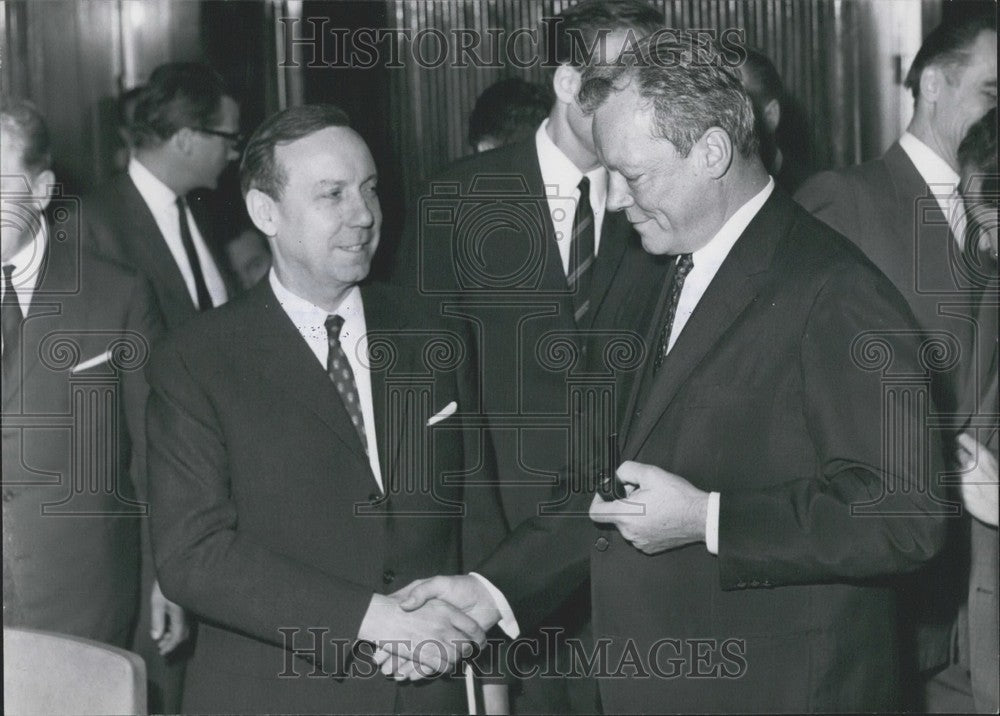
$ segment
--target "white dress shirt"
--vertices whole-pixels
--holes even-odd
[[[329,315],[339,315],[345,319],[340,334],[341,344],[354,375],[363,419],[370,467],[381,491],[385,491],[379,460],[371,378],[367,359],[368,351],[366,323],[360,289],[355,285],[342,301],[335,314],[331,314],[307,300],[293,293],[280,283],[273,268],[269,272],[270,285],[279,303],[325,371],[327,366],[329,346],[325,322]]]
[[[769,178],[767,185],[733,214],[705,246],[692,253],[693,265],[682,287],[668,344],[668,353],[673,347],[678,337],[734,245],[771,195],[775,186],[773,178]],[[705,533],[707,550],[713,554],[718,554],[720,492],[710,492],[709,497]]]
[[[948,222],[956,241],[963,246],[966,221],[964,201],[958,191],[960,177],[948,163],[923,142],[909,132],[905,132],[898,141],[901,147],[910,159],[932,193]]]
[[[580,197],[578,185],[584,175],[551,139],[546,131],[549,119],[545,119],[536,132],[535,142],[548,208],[553,225],[564,272],[568,275],[571,250],[573,226],[577,203]],[[601,165],[585,174],[590,181],[589,199],[594,215],[595,256],[598,255],[606,201],[608,175],[606,169]]]
[[[128,173],[151,213],[183,278],[194,305],[199,304],[193,271],[181,238],[179,212],[176,203],[178,196],[134,157],[129,160]],[[188,206],[187,221],[207,289],[214,307],[225,303],[228,297],[224,281],[212,255],[194,220]]]
[[[40,276],[40,270],[43,262],[47,244],[47,232],[45,220],[43,216],[40,220],[40,227],[34,238],[12,256],[10,260],[2,262],[3,266],[14,265],[11,277],[14,293],[20,307],[22,316],[27,316]],[[0,279],[0,299],[6,299],[4,282]],[[0,342],[0,352],[2,352],[2,342]]]

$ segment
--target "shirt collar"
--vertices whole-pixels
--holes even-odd
[[[773,192],[775,186],[773,178],[769,177],[768,182],[764,188],[740,207],[725,223],[711,240],[703,247],[692,253],[693,269],[702,269],[721,266],[736,242]]]
[[[134,157],[129,160],[127,172],[147,205],[158,210],[175,204],[177,197],[174,191],[157,178],[153,173]]]
[[[341,331],[342,342],[357,334],[359,338],[364,328],[364,319],[362,298],[360,288],[356,285],[349,291],[333,314],[292,292],[280,282],[273,267],[269,273],[269,283],[279,303],[300,332],[306,339],[319,337],[325,341],[327,337],[325,322],[329,315],[339,315],[344,318],[344,325]]]
[[[901,147],[906,153],[927,185],[931,188],[944,186],[948,188],[943,193],[951,193],[959,183],[959,176],[949,164],[937,154],[927,145],[910,132],[904,132],[899,141]],[[939,189],[932,193],[942,193]]]
[[[576,166],[552,140],[547,131],[549,120],[547,117],[541,124],[535,134],[535,143],[544,186],[547,196],[564,197],[573,197],[584,174]],[[590,197],[592,207],[596,210],[604,210],[607,188],[607,171],[603,166],[599,165],[586,173],[591,185]]]
[[[3,264],[11,264],[15,267],[11,279],[16,290],[20,293],[20,289],[34,289],[40,277],[41,269],[47,246],[47,231],[45,219],[43,215],[40,219],[40,227],[34,238]]]

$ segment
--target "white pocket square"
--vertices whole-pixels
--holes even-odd
[[[80,363],[70,370],[71,374],[75,374],[87,370],[110,360],[111,356],[111,351],[110,350],[99,355],[84,361]]]
[[[428,419],[427,426],[429,427],[434,425],[449,417],[457,411],[457,404],[455,401],[451,401],[438,413]]]

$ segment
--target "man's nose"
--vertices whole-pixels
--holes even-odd
[[[627,183],[623,176],[619,172],[611,171],[609,175],[608,194],[606,200],[606,209],[609,211],[620,211],[629,207],[634,203],[628,188]]]

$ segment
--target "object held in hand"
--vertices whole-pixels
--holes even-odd
[[[616,478],[616,471],[621,462],[620,448],[618,442],[618,435],[615,433],[608,436],[607,464],[599,474],[597,489],[600,496],[604,501],[612,501],[624,499],[627,495],[624,484]]]

